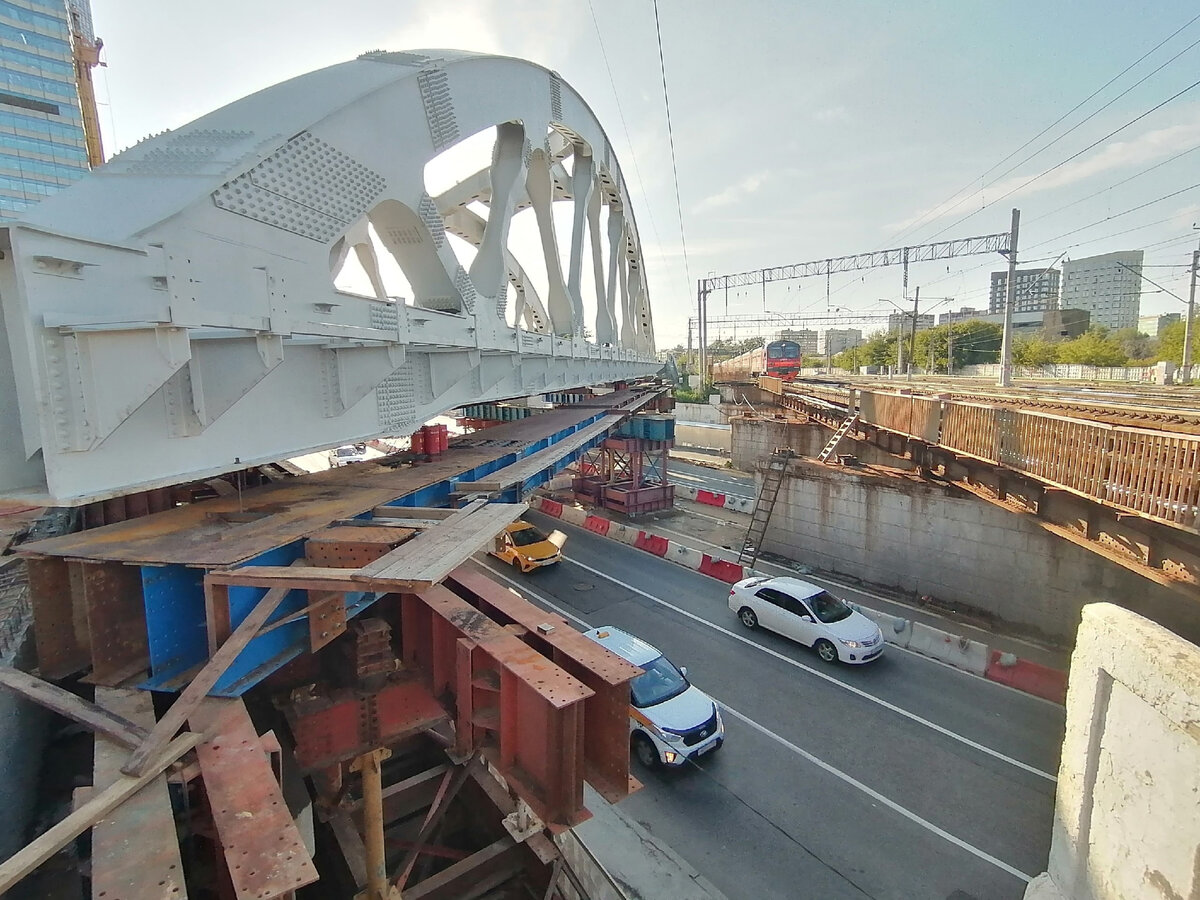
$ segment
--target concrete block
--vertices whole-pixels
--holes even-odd
[[[912,634],[912,624],[911,620],[878,610],[853,604],[861,613],[876,623],[880,628],[886,642],[902,647],[907,647]]]
[[[756,498],[732,495],[726,494],[725,499],[724,508],[735,511],[743,512],[748,514],[753,512],[756,502]]]
[[[695,500],[697,493],[697,489],[695,486],[680,484],[675,484],[675,497],[691,500]]]
[[[704,558],[704,554],[698,550],[687,547],[675,541],[668,541],[665,558],[680,565],[695,571],[700,571]]]
[[[946,632],[918,622],[913,622],[908,648],[922,654],[982,676],[987,669],[989,658],[989,651],[987,646],[978,642]]]
[[[588,514],[586,510],[573,506],[564,505],[562,509],[561,519],[566,522],[583,527],[585,524]]]
[[[623,543],[631,546],[635,545],[639,535],[640,530],[624,524],[614,522],[610,527],[608,537],[613,538]]]

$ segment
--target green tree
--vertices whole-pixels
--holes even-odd
[[[1159,336],[1157,351],[1154,355],[1156,361],[1161,360],[1173,361],[1178,365],[1182,365],[1184,339],[1185,335],[1185,323],[1181,321],[1172,323],[1164,328]],[[1200,352],[1200,347],[1197,347],[1197,327],[1200,327],[1200,315],[1192,320],[1193,344],[1193,367]]]
[[[1089,331],[1075,339],[1061,343],[1058,348],[1060,362],[1067,363],[1100,366],[1123,366],[1127,364],[1129,357],[1119,344],[1103,326],[1093,326]]]
[[[735,340],[728,338],[719,338],[708,343],[709,360],[716,361],[732,358],[750,350],[764,346],[764,339],[760,336],[753,336],[740,340]]]
[[[1058,353],[1059,345],[1039,337],[1019,337],[1014,339],[1013,352],[1013,364],[1020,366],[1037,367],[1058,362]]]
[[[1139,331],[1135,328],[1124,328],[1113,332],[1110,336],[1121,348],[1130,360],[1147,360],[1152,357],[1157,349],[1157,340]]]

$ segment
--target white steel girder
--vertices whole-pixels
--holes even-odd
[[[453,51],[374,53],[267,88],[178,129],[144,140],[0,231],[0,495],[70,505],[199,478],[369,437],[407,433],[433,416],[459,405],[634,377],[655,372],[653,330],[638,239],[626,188],[604,132],[586,104],[557,74],[525,61]],[[425,189],[425,164],[444,150],[490,127],[496,134],[491,166],[434,199]],[[544,304],[507,241],[513,215],[533,206],[549,288]],[[333,280],[352,254],[370,281],[368,297],[339,290]],[[391,255],[412,287],[412,299],[388,297],[379,255]],[[573,204],[568,258],[561,260],[552,207],[557,201]],[[581,275],[590,248],[597,297],[595,321],[584,321]],[[457,260],[446,234],[460,236],[478,250],[468,272]],[[467,207],[472,201],[487,205],[487,217]],[[606,234],[601,235],[600,207],[607,207]]]

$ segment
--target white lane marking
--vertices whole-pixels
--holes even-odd
[[[843,781],[923,828],[979,858],[1026,882],[1033,878],[948,832],[888,798],[849,775],[825,762],[723,702],[718,700],[722,710],[785,747],[821,769]],[[560,607],[539,593],[499,572],[492,570],[492,576],[509,584],[525,595],[533,597],[552,610],[588,630],[592,627],[589,623]]]
[[[1028,883],[1034,877],[1026,874],[967,842],[955,836],[888,798],[844,772],[827,763],[722,702],[721,707],[725,712],[766,736],[774,740],[819,768],[839,779],[916,824],[982,860]]]
[[[728,630],[697,615],[575,560],[569,558],[566,562],[579,567],[731,638],[756,649],[838,687],[876,704],[963,744],[1011,765],[1043,778],[1053,783],[1057,781],[1056,776],[1001,753],[878,697],[795,660],[745,637]]]
[[[961,624],[889,597],[841,582],[809,574],[799,575],[797,570],[765,561],[759,561],[755,566],[762,570],[772,569],[780,574],[792,577],[801,577],[828,589],[848,591],[908,610],[923,613],[957,628],[962,628]],[[1016,689],[1002,683],[984,679],[968,671],[897,645],[891,645],[896,649],[943,666],[968,677],[983,680],[995,686],[1061,709],[1063,704]],[[656,525],[656,530],[665,535],[672,535],[726,554],[730,553],[729,549],[694,536]],[[1045,648],[1019,638],[1011,637],[1007,640],[1041,651]],[[977,633],[986,644],[987,632],[972,626],[964,626],[968,630]],[[724,523],[728,520],[717,519],[698,513],[690,514]]]

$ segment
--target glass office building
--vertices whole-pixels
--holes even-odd
[[[0,219],[18,217],[23,210],[79,179],[89,170],[85,138],[72,49],[72,16],[80,33],[91,41],[91,12],[86,0],[0,0]]]

